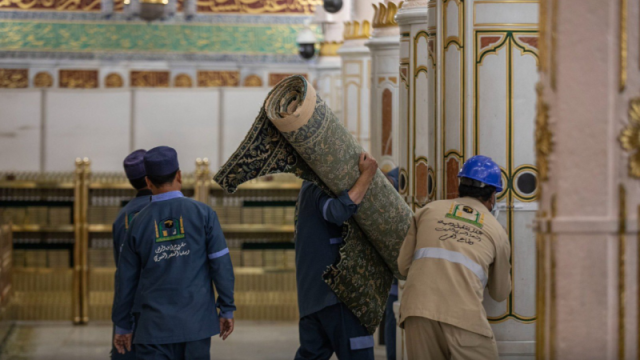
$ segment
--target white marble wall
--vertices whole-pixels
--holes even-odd
[[[162,145],[174,146],[180,155],[181,168],[189,172],[194,170],[196,157],[210,157],[213,171],[228,158],[245,136],[258,113],[269,89],[265,88],[167,89],[72,90],[68,89],[26,90],[0,90],[0,150],[4,154],[0,158],[0,171],[73,171],[75,157],[90,157],[93,171],[121,171],[122,160],[131,150]]]

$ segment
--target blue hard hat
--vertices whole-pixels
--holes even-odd
[[[466,178],[478,181],[484,184],[496,187],[496,190],[499,194],[503,189],[501,169],[491,158],[480,155],[476,155],[467,160],[464,164],[458,175],[459,178]]]

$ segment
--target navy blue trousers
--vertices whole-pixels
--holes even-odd
[[[166,344],[137,344],[136,351],[138,360],[210,360],[211,337],[205,339],[189,342]]]
[[[328,307],[300,319],[299,325],[300,347],[295,356],[295,360],[329,360],[334,352],[340,360],[374,360],[374,343],[373,336],[369,334],[365,327],[361,325],[356,316],[344,304],[340,303]]]
[[[132,351],[127,351],[124,355],[119,353],[113,344],[114,337],[115,333],[115,325],[113,325],[112,334],[112,339],[111,344],[112,348],[111,353],[111,359],[114,360],[136,360],[136,358],[135,345],[132,345]]]
[[[389,295],[385,311],[385,332],[384,330],[387,360],[396,360],[396,321],[393,310],[393,303],[398,300],[398,295]]]

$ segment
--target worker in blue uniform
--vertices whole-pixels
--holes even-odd
[[[385,311],[384,334],[387,360],[396,360],[396,321],[393,309],[393,305],[398,299],[398,280],[394,278],[387,302]],[[386,173],[387,178],[398,192],[399,188],[399,168],[397,167]]]
[[[121,248],[131,221],[135,215],[150,203],[152,193],[148,188],[145,178],[146,174],[144,166],[143,158],[147,151],[141,149],[133,152],[126,157],[123,162],[125,173],[130,183],[137,191],[136,197],[131,200],[119,213],[113,225],[112,229],[114,256],[116,268],[118,265],[118,261]],[[111,358],[114,360],[135,360],[136,357],[134,348],[125,354],[119,354],[114,345],[111,351]],[[113,335],[115,335],[115,325],[114,327]]]
[[[132,342],[136,344],[137,359],[190,360],[210,359],[211,337],[219,333],[224,341],[234,330],[233,313],[236,309],[234,302],[234,275],[228,248],[216,213],[208,206],[183,196],[181,191],[182,179],[176,151],[170,147],[162,146],[149,150],[144,157],[147,183],[153,194],[151,203],[132,220],[120,256],[116,277],[116,292],[112,315],[116,330],[114,344],[121,354],[131,350]],[[136,320],[135,339],[132,335],[133,322],[131,318],[132,313]],[[218,295],[216,302],[212,282]]]
[[[364,153],[360,157],[359,164],[360,176],[352,188],[344,191],[335,198],[330,197],[318,186],[310,182],[304,182],[299,195],[295,240],[298,303],[300,316],[299,327],[300,346],[295,356],[295,360],[328,360],[335,352],[339,360],[374,360],[373,343],[373,337],[359,321],[357,317],[340,301],[323,279],[323,274],[327,268],[338,260],[340,247],[343,242],[342,235],[342,225],[355,214],[369,187],[378,168],[376,160],[368,154]]]

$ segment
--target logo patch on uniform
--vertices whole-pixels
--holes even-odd
[[[179,219],[167,219],[160,222],[155,221],[156,242],[160,242],[171,241],[185,238],[185,234],[182,215]]]
[[[465,222],[473,225],[479,228],[483,228],[484,219],[484,215],[473,208],[469,206],[455,203],[453,203],[449,211],[445,216],[449,218]]]

